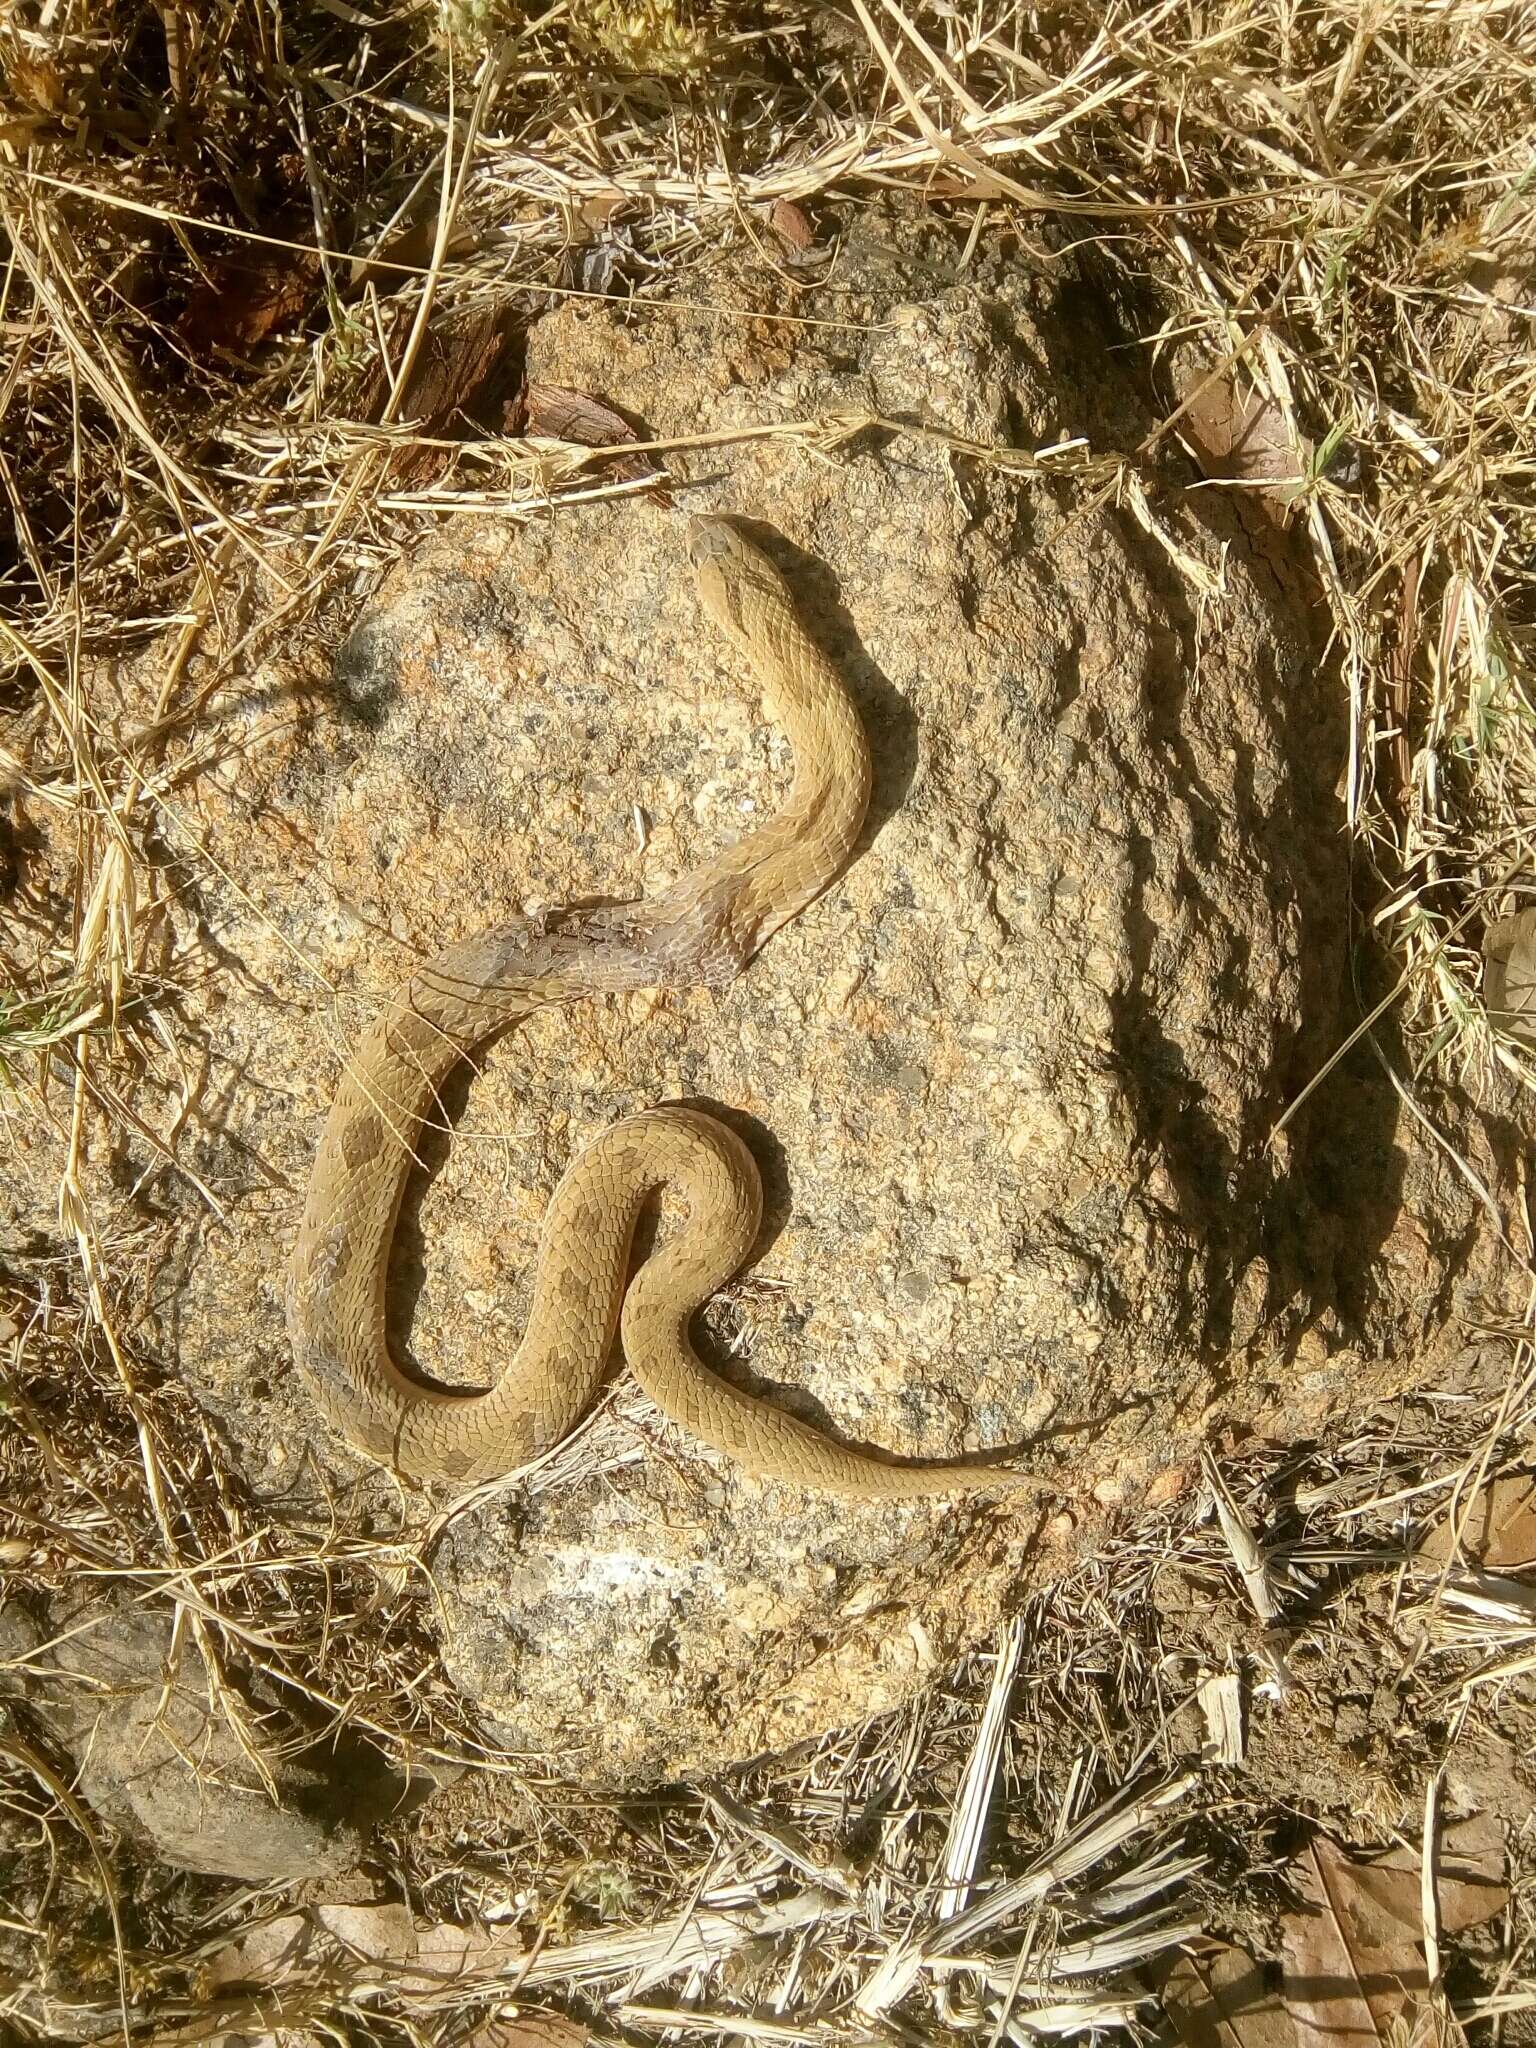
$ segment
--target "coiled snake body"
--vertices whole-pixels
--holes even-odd
[[[633,988],[723,984],[738,974],[765,940],[825,889],[851,854],[867,808],[871,768],[864,730],[837,671],[804,630],[785,579],[732,525],[712,517],[691,522],[690,545],[704,608],[757,669],[769,714],[790,736],[795,766],[790,796],[775,816],[648,903],[519,917],[442,951],[393,996],[345,1069],[321,1137],[288,1276],[287,1317],[293,1348],[329,1421],[365,1453],[409,1479],[475,1483],[515,1470],[559,1442],[590,1403],[618,1330],[635,1377],[668,1416],[754,1474],[852,1496],[888,1499],[1033,1484],[999,1467],[898,1465],[847,1447],[720,1380],[695,1355],[688,1338],[691,1315],[742,1263],[757,1236],[762,1198],[756,1166],[741,1140],[716,1120],[685,1108],[656,1108],[621,1120],[582,1151],[559,1184],[545,1218],[526,1333],[514,1359],[489,1391],[469,1394],[422,1385],[395,1366],[385,1338],[385,1289],[390,1246],[418,1132],[445,1076],[478,1042],[539,1006]],[[665,1184],[683,1197],[688,1222],[652,1253],[625,1288],[635,1222],[647,1198]]]

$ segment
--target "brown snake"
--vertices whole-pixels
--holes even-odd
[[[762,1198],[757,1168],[741,1140],[716,1120],[687,1108],[655,1108],[619,1121],[582,1150],[557,1187],[544,1221],[527,1330],[513,1360],[490,1390],[471,1394],[423,1385],[398,1369],[386,1345],[385,1294],[390,1247],[418,1133],[445,1077],[482,1040],[540,1006],[637,988],[723,985],[829,884],[850,857],[868,805],[871,766],[865,733],[837,670],[806,633],[785,578],[726,521],[708,517],[691,522],[690,543],[704,609],[757,670],[769,715],[790,737],[796,767],[788,800],[770,820],[677,882],[655,902],[521,916],[445,949],[393,996],[346,1066],[320,1140],[288,1276],[287,1321],[294,1350],[329,1421],[361,1450],[407,1479],[474,1483],[507,1474],[557,1445],[591,1402],[619,1327],[625,1356],[642,1387],[668,1416],[754,1474],[849,1496],[887,1499],[1039,1485],[999,1467],[899,1465],[845,1446],[720,1380],[699,1361],[688,1340],[691,1316],[741,1265],[757,1237]],[[681,1196],[689,1215],[626,1282],[636,1220],[647,1198],[665,1185]]]

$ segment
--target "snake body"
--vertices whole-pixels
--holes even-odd
[[[629,1367],[666,1415],[755,1475],[872,1499],[978,1491],[1031,1483],[999,1467],[899,1465],[845,1446],[720,1380],[699,1361],[688,1338],[692,1314],[743,1263],[760,1227],[761,1185],[751,1154],[729,1128],[696,1111],[665,1106],[622,1119],[586,1147],[561,1179],[546,1214],[524,1340],[495,1386],[478,1394],[426,1386],[399,1370],[386,1344],[385,1290],[391,1242],[420,1127],[447,1075],[479,1042],[541,1006],[635,988],[725,984],[741,971],[766,939],[825,889],[851,855],[869,802],[870,758],[864,730],[839,673],[803,627],[789,585],[767,558],[723,519],[693,520],[689,539],[703,608],[756,669],[769,717],[789,735],[795,766],[789,798],[770,819],[649,902],[518,917],[449,947],[418,970],[388,1002],[346,1067],[320,1138],[287,1282],[287,1320],[294,1351],[328,1420],[364,1453],[409,1479],[476,1483],[513,1471],[556,1445],[591,1403],[618,1328]],[[646,1259],[626,1288],[635,1223],[648,1198],[664,1186],[682,1198],[688,1221]]]

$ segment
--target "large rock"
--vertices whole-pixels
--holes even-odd
[[[0,1611],[0,1655],[6,1666],[0,1685],[28,1702],[49,1742],[75,1758],[78,1790],[101,1818],[174,1868],[261,1883],[322,1877],[351,1870],[363,1854],[359,1819],[371,1818],[381,1793],[378,1766],[353,1745],[308,1744],[269,1699],[258,1710],[225,1687],[225,1701],[211,1698],[201,1657],[187,1642],[175,1653],[165,1619],[138,1609],[80,1603],[55,1605],[44,1629],[13,1604]],[[231,1703],[244,1722],[238,1734],[227,1711]]]
[[[710,1768],[896,1703],[1117,1510],[1176,1491],[1207,1432],[1313,1429],[1331,1402],[1403,1379],[1477,1277],[1473,1207],[1453,1172],[1406,1149],[1393,1096],[1367,1060],[1349,1063],[1273,1146],[1274,1119],[1348,1029],[1342,700],[1311,649],[1306,591],[1253,560],[1217,494],[1163,496],[1161,536],[1081,485],[1008,471],[899,433],[831,462],[808,430],[715,451],[696,501],[759,519],[860,700],[878,762],[867,841],[847,875],[726,990],[617,999],[540,1017],[486,1051],[406,1208],[396,1274],[398,1340],[442,1377],[484,1382],[517,1345],[540,1214],[570,1151],[620,1113],[679,1096],[723,1106],[763,1162],[770,1222],[758,1261],[703,1319],[720,1368],[850,1438],[930,1457],[1022,1444],[1067,1508],[852,1505],[746,1479],[664,1426],[630,1387],[548,1472],[458,1514],[433,1560],[448,1667],[514,1746],[606,1783]],[[773,805],[787,766],[739,668],[698,614],[678,513],[634,497],[531,524],[464,517],[423,538],[324,672],[268,671],[239,700],[240,743],[197,792],[196,829],[211,855],[184,899],[187,938],[212,962],[200,1010],[211,1065],[189,1157],[229,1214],[191,1229],[160,1304],[160,1337],[278,1507],[350,1472],[359,1522],[394,1500],[316,1420],[283,1338],[280,1271],[338,1060],[393,981],[445,941],[535,903],[652,892]],[[1149,419],[1090,290],[992,259],[957,277],[948,241],[849,245],[821,329],[654,308],[630,323],[602,306],[552,315],[533,332],[534,373],[602,393],[663,435],[731,432],[868,410],[1026,449],[1079,433],[1100,453],[1137,447]],[[722,270],[689,296],[749,314],[773,303],[766,287]],[[193,1218],[186,1188],[126,1153],[116,1169]],[[1219,596],[1195,588],[1178,550],[1221,579]]]

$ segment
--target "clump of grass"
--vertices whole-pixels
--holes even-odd
[[[699,8],[680,0],[573,0],[567,8],[550,11],[567,37],[573,57],[595,59],[636,75],[682,76],[704,68],[714,43]],[[449,47],[467,54],[481,53],[505,37],[517,35],[526,25],[526,10],[505,0],[439,0],[442,33]]]

